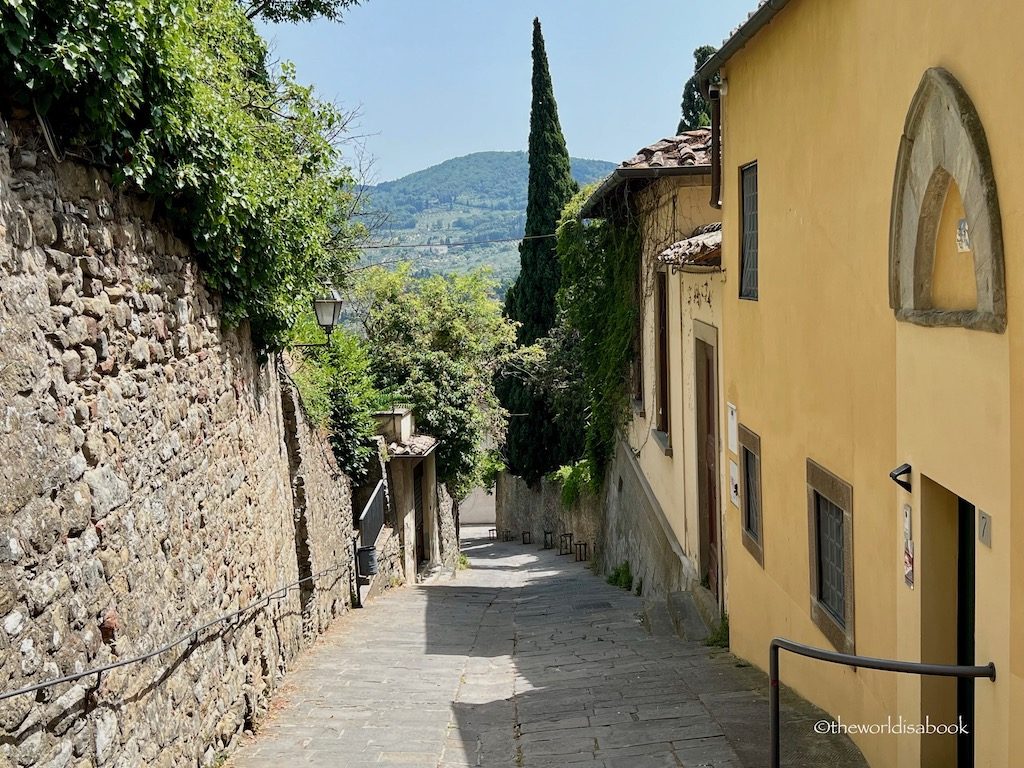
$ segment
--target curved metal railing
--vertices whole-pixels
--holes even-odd
[[[885,659],[834,652],[776,637],[770,643],[769,675],[770,679],[769,696],[770,709],[769,713],[770,735],[770,768],[780,768],[781,753],[780,714],[779,651],[785,650],[798,655],[823,661],[854,667],[909,674],[961,678],[988,678],[993,681],[997,678],[994,662],[979,666],[934,664]]]

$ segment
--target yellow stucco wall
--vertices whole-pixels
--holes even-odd
[[[921,594],[903,582],[902,506],[912,505],[915,543],[922,541],[921,474],[993,515],[993,547],[977,546],[976,659],[996,662],[999,680],[977,682],[976,766],[1005,766],[1024,753],[1024,729],[1010,727],[1024,717],[1024,522],[1024,412],[1019,395],[1024,377],[1024,276],[1018,256],[1023,246],[1024,170],[1019,161],[1019,130],[1024,121],[1024,99],[1009,96],[1008,81],[1018,85],[1024,54],[1014,34],[1024,20],[1024,5],[1003,0],[983,4],[869,0],[838,2],[794,0],[723,69],[728,88],[723,99],[723,213],[726,271],[739,272],[739,167],[756,159],[759,179],[759,301],[740,301],[735,280],[724,291],[724,397],[738,406],[739,421],[761,436],[764,568],[740,544],[739,511],[725,499],[730,625],[734,652],[765,668],[770,638],[779,635],[830,648],[811,618],[805,464],[810,457],[853,486],[856,653],[916,661],[921,649]],[[894,169],[908,106],[927,67],[944,66],[962,83],[981,117],[990,147],[1002,215],[1009,324],[1004,335],[950,328],[924,328],[896,321],[888,298],[888,242]],[[783,655],[782,680],[846,722],[881,723],[890,715],[916,721],[920,714],[920,683],[915,677],[851,670]],[[873,766],[918,766],[920,745],[915,737],[875,736],[856,739]],[[889,480],[888,471],[905,461],[913,465],[914,494],[906,494]],[[940,249],[951,227],[940,225]],[[918,549],[919,565],[929,553]]]
[[[697,516],[694,402],[694,354],[693,321],[697,319],[716,328],[721,329],[721,274],[690,274],[667,271],[667,291],[669,307],[669,371],[671,456],[666,454],[651,433],[655,418],[656,376],[656,302],[653,282],[658,254],[673,243],[690,236],[697,227],[719,220],[720,211],[710,206],[710,176],[670,177],[657,181],[640,194],[637,205],[642,221],[643,252],[642,293],[644,393],[644,412],[636,414],[627,431],[629,445],[640,450],[638,461],[683,551],[692,561],[695,579],[699,544]]]

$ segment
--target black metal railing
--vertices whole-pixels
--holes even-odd
[[[361,547],[369,547],[374,545],[385,521],[386,502],[384,490],[384,480],[380,479],[360,515],[358,523],[359,533],[359,542]]]
[[[781,757],[779,655],[781,649],[798,655],[819,660],[853,667],[920,675],[962,678],[988,678],[993,681],[997,678],[994,662],[981,666],[934,664],[884,659],[833,652],[781,638],[774,638],[770,645],[769,723],[770,727],[770,768],[780,768]]]
[[[157,657],[180,645],[188,643],[188,650],[196,647],[204,638],[206,631],[220,624],[235,621],[241,623],[271,603],[285,598],[291,591],[328,574],[346,569],[350,563],[341,563],[285,585],[253,601],[243,608],[220,615],[206,622],[146,653],[96,667],[40,682],[14,690],[0,692],[0,701],[31,693],[96,675],[95,689],[99,688],[102,674],[115,669],[140,663]]]

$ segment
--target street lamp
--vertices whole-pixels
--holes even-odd
[[[343,306],[343,299],[338,289],[328,286],[323,297],[317,298],[313,301],[313,309],[318,324],[323,330],[327,338],[326,342],[319,344],[292,344],[296,347],[323,347],[328,345],[331,334],[340,319]]]

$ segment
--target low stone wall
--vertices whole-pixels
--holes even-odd
[[[604,511],[607,537],[602,556],[604,569],[608,570],[624,562],[628,562],[634,579],[634,589],[640,588],[643,595],[649,597],[664,596],[672,592],[689,589],[697,579],[690,560],[685,557],[653,493],[643,476],[627,445],[621,440],[607,472],[604,496]]]
[[[339,468],[327,440],[304,416],[297,390],[284,375],[282,368],[282,399],[293,503],[293,518],[297,568],[300,579],[310,579],[299,588],[304,634],[308,639],[326,630],[335,616],[350,607],[353,578],[353,505],[351,481]]]
[[[366,596],[368,601],[389,590],[405,583],[404,566],[404,555],[398,533],[388,523],[382,530],[376,542],[377,550],[378,573],[373,578]]]
[[[458,503],[449,493],[444,485],[439,484],[437,489],[438,497],[438,523],[440,534],[439,546],[442,565],[447,568],[454,568],[457,564],[460,552],[457,528]]]
[[[56,164],[31,149],[42,144],[29,127],[0,125],[0,689],[5,691],[146,653],[224,613],[242,608],[299,577],[300,569],[315,571],[346,558],[345,541],[351,530],[350,492],[288,396],[292,437],[288,440],[278,372],[258,360],[246,329],[221,327],[219,298],[205,288],[189,251],[153,213],[151,202],[114,192],[107,174],[76,163]],[[296,589],[230,623],[211,628],[149,661],[0,702],[0,763],[53,768],[102,766],[191,766],[212,764],[246,726],[256,722],[301,644],[304,601]],[[305,606],[309,631],[318,631],[347,603],[345,576],[338,583],[319,583]],[[301,515],[295,513],[299,487],[304,495]]]
[[[583,541],[588,543],[590,556],[600,558],[605,545],[604,526],[604,513],[600,496],[584,494],[568,508],[563,506],[561,496],[562,492],[561,483],[544,478],[534,487],[530,487],[522,478],[503,472],[498,475],[495,492],[496,506],[496,526],[498,530],[509,529],[516,541],[521,541],[522,531],[530,531],[535,545],[543,546],[543,531],[549,530],[554,532],[554,546],[559,547],[561,534],[572,532],[575,542]]]
[[[690,589],[698,580],[690,562],[683,554],[651,490],[624,443],[620,442],[608,470],[603,490],[600,495],[584,495],[568,508],[562,505],[560,483],[545,478],[532,488],[521,478],[504,473],[498,476],[496,488],[496,526],[498,530],[508,529],[519,542],[523,531],[531,531],[534,544],[543,545],[543,530],[554,530],[554,546],[559,547],[559,535],[572,531],[575,541],[588,541],[601,573],[607,573],[624,562],[629,562],[635,590],[647,597],[662,597],[672,592]]]

